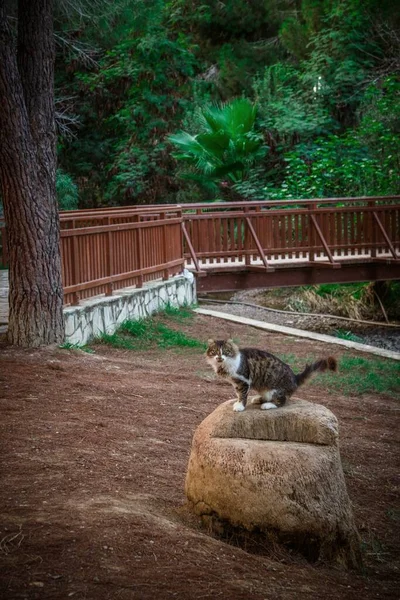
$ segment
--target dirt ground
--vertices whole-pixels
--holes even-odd
[[[298,556],[266,549],[265,555],[251,553],[208,535],[185,509],[184,480],[192,436],[197,425],[220,403],[232,397],[231,385],[214,378],[199,349],[132,352],[97,346],[94,354],[56,348],[27,351],[14,349],[0,344],[0,387],[2,484],[0,490],[0,598],[99,600],[134,599],[153,600],[175,598],[183,600],[199,599],[346,599],[399,598],[400,579],[400,539],[398,493],[398,402],[386,396],[349,398],[313,385],[301,389],[300,397],[326,405],[337,415],[340,425],[341,453],[346,480],[363,544],[365,571],[357,575],[326,564],[309,564]],[[232,333],[244,345],[255,345],[277,353],[291,353],[301,356],[334,354],[338,359],[347,349],[260,331],[199,315],[191,322],[178,327],[201,340]]]

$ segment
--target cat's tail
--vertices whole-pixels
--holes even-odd
[[[299,374],[295,375],[296,382],[297,386],[301,385],[315,372],[322,372],[328,370],[337,371],[337,363],[336,359],[332,357],[328,357],[327,359],[323,359],[315,362],[306,366],[303,372]]]

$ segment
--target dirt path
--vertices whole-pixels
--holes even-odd
[[[97,346],[95,354],[57,349],[22,351],[2,346],[0,350],[0,386],[2,485],[0,490],[1,518],[0,529],[1,599],[123,599],[247,599],[262,600],[311,598],[350,599],[397,598],[400,581],[398,558],[400,546],[398,495],[398,449],[395,438],[398,427],[398,403],[386,396],[351,398],[329,393],[315,386],[303,388],[301,397],[327,405],[340,419],[341,451],[348,488],[363,542],[366,567],[364,575],[349,574],[326,565],[308,565],[304,560],[277,551],[267,551],[266,556],[254,555],[207,535],[184,509],[184,480],[192,436],[197,425],[221,402],[233,396],[229,384],[215,379],[198,350],[155,350],[138,353]],[[293,353],[300,356],[334,353],[338,358],[344,350],[235,325],[234,334],[245,345],[257,345],[278,353]],[[179,327],[200,340],[233,332],[222,321],[197,315],[192,322]]]

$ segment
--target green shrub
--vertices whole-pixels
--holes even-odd
[[[60,169],[58,168],[56,178],[56,191],[58,204],[60,210],[73,210],[78,208],[78,188],[74,182],[73,183],[72,177]]]

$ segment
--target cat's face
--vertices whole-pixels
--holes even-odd
[[[238,355],[239,350],[238,346],[230,339],[226,340],[218,340],[208,339],[208,346],[206,352],[206,358],[209,363],[220,363],[224,362],[228,358],[234,358]]]

